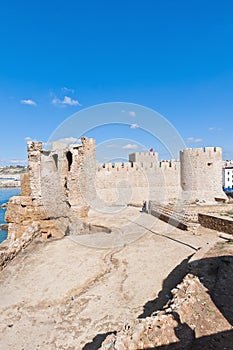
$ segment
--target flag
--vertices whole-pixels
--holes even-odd
[[[149,148],[151,149],[148,151],[153,152],[153,148]]]

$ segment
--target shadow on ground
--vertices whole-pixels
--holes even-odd
[[[108,335],[112,334],[116,334],[116,332],[106,332],[108,333],[99,334],[94,337],[92,341],[92,342],[86,344],[82,349],[83,350],[95,350],[99,348],[100,347],[101,347],[102,342],[106,339]]]
[[[163,288],[156,299],[147,302],[144,306],[144,312],[138,317],[141,318],[151,316],[154,312],[162,309],[166,304],[173,288],[182,281],[187,272],[198,277],[201,283],[207,288],[207,292],[214,303],[226,320],[233,326],[233,256],[223,255],[222,256],[212,257],[202,259],[188,263],[189,259],[186,259],[172,271],[164,281]],[[178,313],[172,313],[173,316],[177,321],[179,325],[176,329],[182,329],[182,333],[180,333],[175,329],[176,336],[180,341],[176,343],[167,345],[150,348],[150,349],[163,350],[210,350],[214,349],[225,350],[233,350],[233,330],[224,331],[195,339],[195,335],[192,329],[185,323],[181,324]]]
[[[208,293],[215,304],[224,317],[226,318],[231,325],[233,325],[233,287],[232,289],[233,281],[233,256],[223,256],[202,259],[189,263],[190,256],[182,261],[168,276],[163,283],[163,288],[159,293],[156,299],[148,301],[144,306],[144,312],[137,318],[144,318],[152,315],[156,311],[161,310],[166,304],[169,298],[171,298],[171,290],[176,287],[177,284],[181,283],[186,274],[189,273],[198,277],[201,283],[208,289]]]
[[[163,282],[163,289],[161,290],[156,298],[147,302],[143,307],[144,312],[137,317],[140,318],[145,318],[150,316],[156,311],[160,310],[167,304],[168,300],[172,297],[171,292],[172,289],[176,287],[179,283],[181,283],[185,276],[188,272],[188,263],[192,255],[191,255],[185,259],[178,265],[172,271]]]
[[[187,346],[181,339],[179,342],[166,345],[149,348],[144,348],[144,350],[199,350],[232,350],[233,348],[233,330],[228,330],[230,331],[221,332],[212,335],[201,337],[197,339],[194,339],[192,343]]]
[[[151,316],[155,312],[161,310],[172,296],[170,291],[178,285],[188,273],[198,277],[201,283],[207,288],[207,292],[214,303],[226,320],[233,326],[233,256],[229,255],[220,256],[205,258],[189,263],[190,256],[182,261],[167,277],[164,281],[162,290],[159,292],[158,297],[153,300],[148,301],[144,306],[144,312],[137,318],[145,318]],[[173,316],[180,325],[174,330],[179,342],[167,345],[150,348],[145,348],[145,350],[153,349],[160,350],[210,350],[214,349],[225,350],[233,350],[233,330],[224,331],[195,339],[195,332],[185,323],[181,323],[178,313],[172,312]],[[101,347],[102,341],[112,332],[104,335],[97,335],[91,343],[85,345],[83,350],[95,350]],[[97,343],[95,339],[102,340]]]

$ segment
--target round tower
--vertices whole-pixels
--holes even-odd
[[[228,200],[222,189],[222,149],[219,147],[205,147],[204,149],[200,148],[195,148],[193,149],[189,148],[185,149],[180,152],[181,170],[181,186],[186,199],[191,202],[211,202],[221,200]]]

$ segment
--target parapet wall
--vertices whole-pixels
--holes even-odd
[[[171,200],[175,200],[180,194],[180,162],[175,162],[163,161],[165,162],[149,163],[143,163],[140,167],[138,163],[114,163],[98,164],[95,180],[95,185],[98,197],[107,203],[127,205],[127,204],[142,205],[144,201],[149,199],[164,202]]]
[[[157,168],[166,169],[174,169],[174,171],[180,169],[180,162],[178,161],[167,161],[163,160],[165,161],[147,162],[139,162],[141,163],[135,162],[137,163],[129,162],[125,162],[105,163],[98,163],[97,166],[97,170],[100,171],[106,171],[104,170],[112,171],[117,170],[115,171],[124,170],[129,171],[130,168],[133,168],[135,170],[143,168],[144,169],[159,169]]]
[[[221,217],[217,215],[213,215],[200,213],[198,215],[198,219],[200,223],[202,226],[207,228],[216,230],[220,232],[222,232],[233,235],[233,218]]]

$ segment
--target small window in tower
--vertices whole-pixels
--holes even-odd
[[[68,171],[72,170],[71,169],[71,167],[73,159],[72,153],[69,151],[66,153],[66,157],[68,162]]]
[[[208,167],[209,166],[213,165],[213,163],[207,163]]]
[[[58,168],[58,156],[59,155],[55,154],[52,156],[56,167],[57,170]]]

